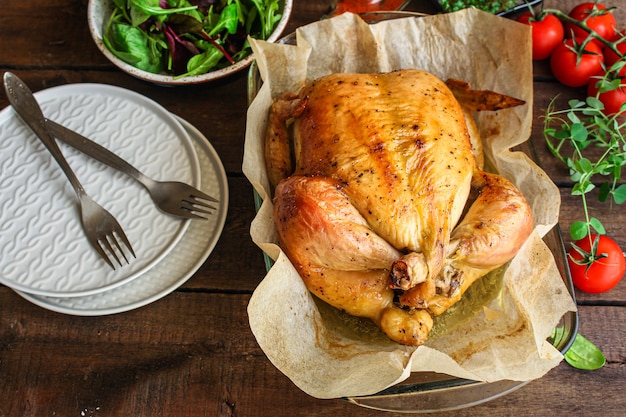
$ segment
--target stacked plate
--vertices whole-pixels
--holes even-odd
[[[219,157],[207,139],[189,123],[173,115],[152,100],[129,90],[102,84],[74,84],[47,89],[35,94],[46,116],[88,137],[113,151],[153,179],[185,182],[218,199],[217,212],[206,220],[184,220],[163,213],[157,209],[146,190],[131,178],[100,163],[61,143],[60,147],[89,195],[113,214],[123,228],[137,255],[129,264],[113,270],[92,249],[82,230],[75,193],[61,170],[43,145],[10,107],[0,111],[0,137],[2,141],[0,162],[0,282],[35,304],[59,312],[78,315],[101,315],[122,312],[142,306],[169,294],[193,275],[211,253],[223,229],[228,208],[228,191],[226,175]]]

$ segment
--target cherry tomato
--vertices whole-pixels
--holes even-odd
[[[535,15],[529,11],[517,17],[517,21],[531,26],[532,30],[532,56],[534,60],[540,60],[547,59],[558,45],[563,42],[564,36],[564,31],[562,23],[558,18],[551,14]]]
[[[591,77],[600,75],[603,71],[602,65],[604,60],[602,51],[598,45],[594,43],[588,43],[585,47],[580,62],[577,62],[578,58],[576,52],[570,49],[574,47],[574,39],[567,39],[555,48],[550,58],[550,65],[553,75],[563,84],[572,87],[579,87],[588,84]],[[582,39],[577,39],[577,43],[582,42]]]
[[[599,88],[595,79],[591,79],[588,87],[587,94],[591,97],[597,97],[604,104],[604,114],[611,116],[620,113],[620,109],[623,103],[626,102],[626,80],[622,80],[620,87],[616,89],[604,92],[603,92],[598,95]]]
[[[568,261],[571,274],[574,285],[582,291],[589,293],[600,293],[605,292],[615,287],[622,278],[626,269],[626,260],[622,251],[618,244],[612,239],[605,235],[595,235],[593,234],[575,242],[568,255]],[[577,246],[580,250],[576,249]]]
[[[616,28],[617,24],[614,15],[609,11],[597,16],[589,17],[594,7],[594,2],[588,2],[577,5],[570,11],[569,16],[574,19],[580,21],[586,20],[586,24],[599,35],[605,39],[609,40],[613,38],[616,32]],[[566,37],[573,37],[578,37],[585,38],[590,33],[583,29],[568,22],[566,25]],[[606,6],[598,3],[596,7],[600,10],[606,10]]]

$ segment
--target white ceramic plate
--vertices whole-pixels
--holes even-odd
[[[137,258],[131,260],[130,264],[113,270],[92,248],[86,238],[80,222],[76,196],[67,179],[44,146],[9,106],[0,112],[0,190],[0,282],[14,289],[44,296],[67,297],[85,296],[108,290],[135,279],[161,260],[178,243],[190,222],[164,214],[157,209],[145,189],[129,177],[84,155],[64,144],[59,145],[88,194],[115,216],[125,232],[135,251]],[[158,180],[179,180],[198,186],[200,179],[199,160],[189,135],[176,118],[155,102],[132,91],[102,84],[73,84],[47,89],[35,94],[46,116],[79,132],[117,153],[147,175]]]
[[[97,316],[118,313],[141,307],[157,300],[169,294],[189,279],[205,261],[214,248],[222,232],[227,214],[229,193],[226,175],[219,157],[207,139],[194,127],[181,119],[182,123],[191,135],[200,163],[202,178],[200,189],[220,200],[217,212],[207,220],[192,220],[191,225],[176,246],[155,266],[133,281],[108,291],[84,297],[54,298],[18,292],[24,298],[44,308],[61,313],[84,316]]]

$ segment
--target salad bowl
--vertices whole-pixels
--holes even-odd
[[[222,58],[211,66],[205,63],[200,64],[191,69],[186,69],[176,71],[168,69],[172,64],[176,66],[176,58],[172,59],[172,55],[180,56],[181,45],[189,45],[193,50],[190,39],[180,32],[176,33],[172,28],[190,26],[188,21],[182,23],[178,21],[170,26],[168,33],[158,39],[152,31],[145,50],[155,49],[157,44],[161,46],[169,45],[171,51],[171,41],[179,44],[178,51],[173,54],[166,51],[159,69],[155,64],[146,70],[145,60],[150,59],[141,55],[145,52],[136,47],[138,36],[122,34],[118,30],[114,35],[110,35],[111,17],[117,9],[117,15],[121,17],[117,4],[121,2],[110,0],[90,0],[88,4],[88,24],[91,35],[97,47],[108,60],[124,72],[139,79],[161,85],[190,85],[204,83],[224,78],[247,68],[255,60],[248,47],[245,51],[230,55],[219,39],[224,35],[204,32],[201,42],[205,44],[210,43],[217,46],[224,53]],[[240,28],[236,34],[239,38],[246,36],[262,37],[271,43],[279,39],[286,27],[292,12],[293,0],[266,0],[258,3],[269,5],[276,1],[278,8],[273,15],[274,20],[272,25],[262,22],[262,30],[265,34],[252,33],[249,29],[242,33]],[[161,22],[164,16],[163,9],[152,7],[144,1],[139,0],[135,2],[146,15],[152,13],[151,17],[154,21]],[[215,12],[212,18],[220,21],[214,26],[226,26],[233,21],[232,17],[236,12]],[[111,47],[111,38],[118,40],[123,37],[124,45],[117,50]],[[141,30],[146,32],[146,22],[127,30]],[[188,14],[190,8],[181,7],[181,13],[177,16]],[[128,19],[136,19],[137,13],[127,13]],[[137,67],[136,61],[145,61]],[[246,22],[248,29],[251,23]],[[253,12],[246,16],[254,16]],[[263,13],[265,19],[268,13]]]

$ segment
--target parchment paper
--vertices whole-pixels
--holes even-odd
[[[248,306],[249,322],[257,341],[271,362],[305,392],[317,398],[331,398],[375,393],[408,377],[410,372],[433,371],[475,380],[492,381],[503,379],[523,381],[540,377],[562,360],[561,353],[545,341],[564,313],[575,310],[575,306],[560,276],[552,255],[541,239],[558,221],[560,198],[558,190],[543,171],[521,152],[511,152],[510,148],[530,138],[532,118],[532,67],[530,28],[471,8],[457,13],[386,21],[369,25],[356,15],[345,14],[300,28],[297,32],[297,46],[274,44],[253,40],[253,49],[264,84],[248,111],[243,168],[245,174],[264,201],[251,227],[252,240],[276,262],[255,291]],[[531,203],[536,227],[526,244],[506,269],[501,293],[473,317],[450,332],[434,338],[418,348],[402,346],[390,341],[372,325],[352,322],[312,296],[287,258],[276,244],[270,191],[263,154],[263,143],[269,108],[273,99],[287,91],[295,92],[307,82],[329,73],[340,72],[373,73],[407,68],[424,69],[444,79],[455,78],[471,82],[473,88],[492,90],[526,100],[527,105],[498,112],[484,112],[476,116],[488,163],[518,186]]]

